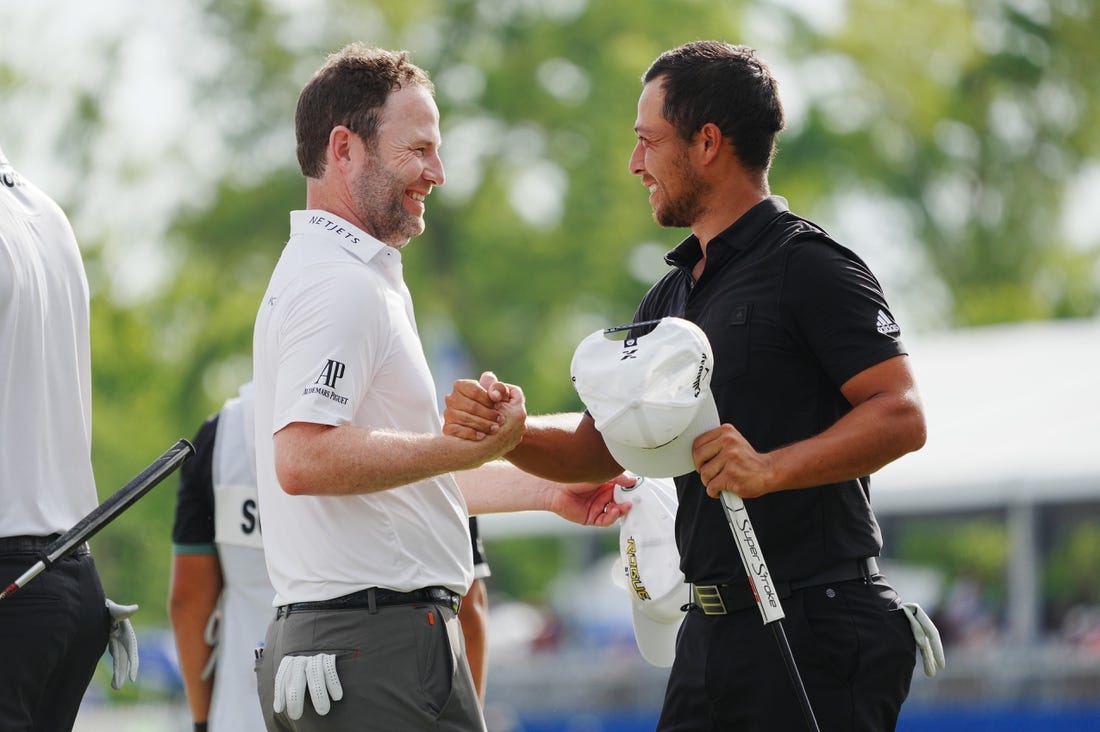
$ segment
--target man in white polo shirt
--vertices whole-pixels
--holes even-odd
[[[81,255],[69,221],[58,205],[36,186],[14,170],[0,150],[0,587],[6,586],[39,560],[44,549],[98,505],[91,461],[91,394],[89,290]],[[0,644],[6,660],[0,664],[0,730],[70,730],[112,629],[112,615],[128,616],[137,606],[108,606],[88,545],[84,544],[0,604]],[[128,658],[118,657],[113,684],[118,688],[131,669]]]
[[[485,728],[456,620],[458,601],[474,579],[467,514],[537,508],[552,510],[579,523],[609,526],[626,510],[614,502],[613,484],[564,486],[523,474],[497,458],[520,442],[526,414],[519,389],[500,405],[501,423],[481,440],[467,441],[442,435],[435,388],[418,336],[411,299],[402,277],[402,247],[424,230],[425,197],[444,180],[438,114],[429,77],[404,54],[352,45],[331,56],[300,93],[296,115],[297,151],[306,186],[307,209],[291,213],[291,234],[258,310],[253,345],[258,489],[265,551],[277,605],[257,669],[261,702],[268,730],[477,730]]]
[[[251,381],[202,424],[192,439],[196,455],[181,467],[173,533],[173,562],[169,609],[186,694],[196,732],[259,732],[266,728],[255,690],[253,651],[262,640],[271,617],[273,591],[265,566],[256,486],[252,386]],[[469,518],[475,581],[461,602],[460,621],[475,686],[484,701],[487,602],[485,580],[490,571],[478,533],[477,517]]]

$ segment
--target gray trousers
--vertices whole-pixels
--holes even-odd
[[[429,730],[433,732],[485,732],[486,728],[465,654],[461,629],[454,609],[442,604],[420,604],[379,607],[373,614],[364,608],[299,612],[278,615],[269,626],[262,657],[256,663],[258,691],[268,732],[384,732]],[[274,680],[283,656],[336,654],[336,668],[343,690],[343,699],[334,702],[326,716],[317,715],[307,692],[303,716],[297,720],[273,712]]]

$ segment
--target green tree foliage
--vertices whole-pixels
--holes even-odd
[[[1092,315],[1097,309],[1097,241],[1083,247],[1067,240],[1061,225],[1068,190],[1100,153],[1100,140],[1088,130],[1100,115],[1100,66],[1087,29],[1097,24],[1097,6],[1084,2],[997,2],[959,3],[946,0],[917,4],[861,0],[849,3],[846,23],[835,35],[809,35],[799,52],[806,75],[813,76],[815,59],[825,60],[824,69],[844,68],[845,79],[818,100],[805,130],[784,140],[784,177],[793,165],[831,180],[827,196],[849,187],[899,200],[915,226],[917,239],[934,272],[951,294],[948,323],[960,325]]]

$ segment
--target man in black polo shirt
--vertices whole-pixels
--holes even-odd
[[[694,42],[663,53],[643,76],[630,168],[648,190],[655,219],[663,226],[690,227],[692,233],[665,258],[673,268],[643,297],[635,322],[678,316],[697,323],[711,342],[715,360],[711,386],[722,424],[694,441],[695,472],[676,477],[679,506],[675,530],[686,580],[723,598],[715,615],[695,604],[682,625],[659,726],[660,732],[714,730],[798,730],[806,726],[775,640],[761,622],[718,496],[726,489],[744,498],[786,611],[785,631],[822,730],[892,730],[910,685],[915,659],[914,639],[897,594],[876,569],[883,538],[869,504],[869,474],[925,443],[925,422],[899,329],[876,279],[859,257],[830,238],[820,227],[789,212],[785,200],[770,195],[767,175],[784,117],[774,77],[751,49],[715,42]],[[556,480],[603,479],[620,471],[588,413],[529,418],[522,443],[507,458],[524,469]],[[495,420],[492,400],[504,398],[508,386],[484,376],[481,382],[458,382],[448,401],[446,433],[468,438]]]

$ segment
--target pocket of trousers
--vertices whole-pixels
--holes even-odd
[[[420,674],[422,692],[426,703],[433,713],[438,714],[444,709],[452,693],[455,656],[449,636],[446,619],[438,609],[431,607],[423,607],[416,610],[415,630],[418,662]]]

